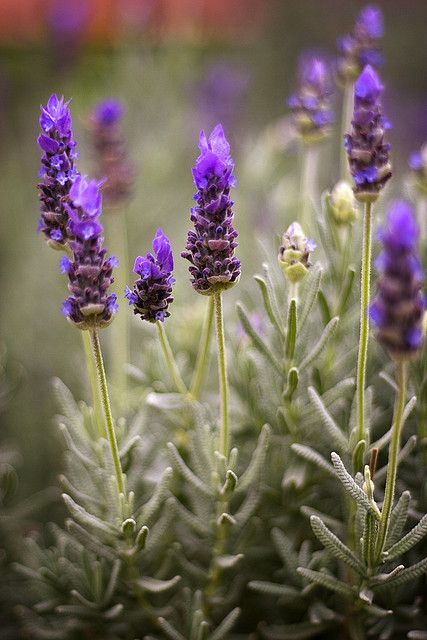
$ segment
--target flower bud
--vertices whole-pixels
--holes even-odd
[[[357,213],[357,208],[356,199],[352,188],[346,181],[339,181],[332,190],[327,199],[330,211],[334,219],[337,224],[351,224],[356,219]]]
[[[300,224],[297,222],[292,223],[284,234],[282,240],[282,245],[279,250],[278,259],[284,274],[289,281],[293,283],[297,283],[303,280],[310,265],[309,260],[310,253],[316,248],[316,243],[312,240],[306,238]]]

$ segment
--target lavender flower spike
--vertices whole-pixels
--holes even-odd
[[[236,185],[233,173],[234,165],[230,155],[230,146],[225,136],[222,125],[218,123],[207,140],[204,130],[200,134],[199,148],[201,152],[193,169],[193,176],[197,191],[194,197],[196,205],[191,211],[190,217],[195,229],[188,232],[186,250],[181,255],[191,263],[189,269],[194,290],[204,295],[210,295],[233,286],[240,279],[240,262],[234,255],[237,233],[233,226],[233,203],[229,195],[230,189]]]
[[[106,203],[112,206],[117,207],[127,201],[131,193],[134,180],[134,168],[128,158],[127,144],[121,129],[121,122],[123,115],[123,104],[117,99],[107,99],[97,104],[92,113],[90,119],[94,148],[98,165],[98,176],[107,178],[103,189],[103,193]]]
[[[140,315],[142,319],[153,323],[157,321],[163,322],[170,314],[167,307],[173,302],[172,291],[172,286],[175,281],[171,274],[174,266],[171,247],[168,239],[161,229],[157,229],[153,242],[154,255],[149,253],[144,257],[138,256],[135,262],[134,271],[139,277],[135,282],[132,290],[127,286],[125,296],[129,301],[129,305],[133,305],[135,314]]]
[[[361,72],[365,65],[369,64],[376,68],[380,67],[383,63],[383,56],[379,45],[379,41],[383,36],[384,32],[383,17],[380,9],[373,5],[369,5],[362,10],[356,21],[353,33],[340,38],[337,43],[339,57],[338,58],[338,73],[344,82],[348,81],[353,82]]]
[[[376,200],[380,191],[392,175],[391,165],[389,160],[390,144],[384,142],[385,131],[391,127],[390,123],[383,117],[380,99],[384,89],[377,74],[372,67],[367,65],[354,85],[354,111],[352,123],[352,133],[346,135],[344,145],[348,156],[351,173],[355,183],[354,191],[358,200],[372,202]]]
[[[427,143],[424,143],[420,150],[420,151],[412,153],[408,161],[409,166],[411,170],[414,185],[421,194],[425,196],[427,193]]]
[[[42,132],[38,139],[38,143],[43,153],[39,175],[42,181],[38,184],[41,206],[41,215],[38,229],[44,233],[50,246],[57,249],[62,249],[68,239],[68,217],[66,202],[70,189],[77,175],[74,161],[78,157],[75,150],[76,144],[73,138],[71,117],[67,102],[53,94],[45,107],[41,106],[40,124]]]
[[[420,291],[423,281],[423,275],[417,254],[418,228],[411,207],[403,201],[394,203],[389,211],[386,226],[380,233],[383,250],[378,259],[376,265],[381,275],[378,282],[377,296],[370,307],[370,318],[377,328],[377,337],[395,359],[404,359],[412,357],[420,350],[423,341],[422,322],[425,305],[424,297]]]
[[[322,139],[329,133],[331,124],[334,120],[334,116],[331,103],[332,87],[329,71],[326,63],[321,58],[304,55],[300,61],[299,70],[299,90],[289,98],[288,104],[294,115],[295,128],[305,142],[312,143]]]
[[[110,324],[117,309],[115,293],[108,294],[108,289],[114,281],[112,274],[113,268],[118,266],[117,259],[113,256],[106,258],[106,251],[102,246],[103,240],[101,236],[103,229],[99,221],[102,203],[98,182],[79,176],[75,181],[70,190],[67,209],[70,220],[69,227],[73,237],[69,244],[73,254],[73,260],[63,257],[61,261],[61,271],[68,274],[69,282],[68,287],[71,295],[63,304],[63,314],[80,329],[91,329],[102,328]]]

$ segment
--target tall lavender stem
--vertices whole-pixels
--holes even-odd
[[[213,294],[217,335],[218,353],[218,365],[220,389],[221,422],[220,425],[220,451],[227,459],[229,448],[229,434],[228,411],[228,389],[227,370],[225,344],[222,299],[222,293],[219,291]]]
[[[192,381],[190,387],[190,393],[193,398],[197,400],[199,398],[209,361],[209,356],[212,339],[212,334],[214,315],[214,304],[213,297],[209,296],[206,312],[203,324],[199,347]]]

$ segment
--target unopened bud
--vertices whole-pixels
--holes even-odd
[[[295,283],[302,281],[307,273],[310,264],[309,260],[310,254],[316,247],[316,243],[312,239],[307,239],[299,223],[293,222],[284,234],[282,240],[282,245],[279,250],[278,259],[285,276],[290,282]]]
[[[339,181],[334,187],[328,198],[328,202],[331,214],[337,224],[350,224],[356,219],[357,213],[357,208],[356,199],[352,188],[346,181]]]

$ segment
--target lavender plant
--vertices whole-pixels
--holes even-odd
[[[241,273],[231,191],[236,186],[230,146],[221,125],[199,139],[200,154],[192,171],[196,192],[183,258],[188,261],[193,290],[208,298],[202,335],[197,336],[195,310],[186,313],[173,299],[174,263],[170,241],[158,228],[150,252],[135,259],[136,282],[124,292],[133,313],[143,321],[132,354],[144,364],[134,368],[134,400],[127,394],[111,408],[99,332],[114,321],[117,302],[111,288],[116,261],[103,249],[100,183],[72,173],[65,194],[57,188],[65,250],[60,269],[68,276],[69,296],[62,309],[70,322],[90,337],[103,411],[100,423],[86,404],[77,402],[59,379],[53,382],[61,413],[57,421],[65,442],[65,472],[59,478],[68,515],[65,526],[51,525],[45,535],[28,534],[13,570],[16,581],[15,611],[26,636],[41,639],[182,640],[343,638],[426,639],[427,499],[425,488],[425,340],[422,254],[418,252],[419,231],[411,205],[400,200],[391,205],[377,235],[372,208],[391,176],[385,119],[381,107],[382,84],[375,70],[382,24],[380,12],[371,7],[363,11],[345,48],[347,77],[354,85],[353,125],[344,142],[354,186],[343,180],[326,190],[319,204],[310,191],[315,216],[275,224],[282,238],[266,250],[267,258],[252,284],[238,286],[244,301],[223,308],[223,293],[239,282]],[[309,144],[333,126],[324,65],[312,60],[294,104],[296,122]],[[59,140],[60,112],[69,123],[66,104],[52,101],[50,139]],[[370,301],[371,237],[379,240],[375,299]],[[216,323],[218,382],[208,366],[214,319]],[[57,176],[51,168],[54,151],[45,150],[46,180]],[[376,341],[369,337],[369,317],[375,328]],[[160,341],[151,339],[154,324]]]

